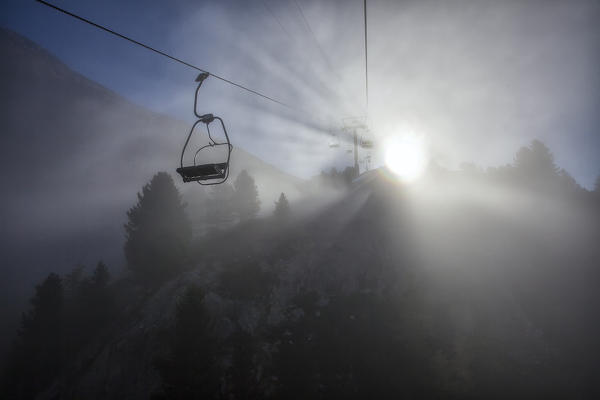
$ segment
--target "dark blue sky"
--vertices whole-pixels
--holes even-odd
[[[600,79],[597,72],[600,68],[600,2],[594,1],[456,2],[389,1],[371,0],[370,11],[371,116],[378,134],[386,135],[397,126],[407,126],[427,136],[435,159],[454,167],[465,160],[487,166],[511,162],[516,149],[537,137],[547,143],[555,154],[559,165],[565,168],[581,183],[590,188],[600,170]],[[345,112],[362,112],[362,1],[331,2],[299,1],[334,71],[326,67],[291,1],[114,1],[57,0],[53,3],[203,67],[297,106],[310,109],[320,121],[336,120]],[[75,70],[141,105],[186,120],[191,120],[191,100],[196,72],[102,32],[31,0],[3,0],[1,7],[0,24],[37,42]],[[205,92],[214,101],[214,111],[226,113],[237,144],[290,172],[305,176],[318,172],[322,166],[347,162],[315,146],[328,140],[318,133],[282,120],[278,114],[288,112],[226,85],[212,82]],[[324,93],[341,89],[347,105],[333,105]]]
[[[220,75],[293,104],[295,100],[293,90],[287,89],[262,71],[257,62],[240,54],[233,44],[237,37],[247,36],[248,26],[264,24],[267,11],[261,1],[248,4],[233,1],[203,2],[184,0],[168,1],[64,1],[56,0],[54,4]],[[198,72],[106,33],[34,1],[9,0],[3,3],[0,24],[25,36],[47,49],[70,67],[135,102],[150,108],[188,121],[192,120],[192,98]],[[246,108],[258,107],[265,112],[272,111],[278,114],[290,114],[288,110],[218,81],[206,83],[207,102],[218,97],[223,102],[241,103]],[[227,108],[229,123],[236,129],[246,131],[255,127],[247,125],[253,116],[236,118],[235,107],[216,107],[211,113]],[[261,156],[261,150],[269,147],[261,146],[256,140],[248,141],[238,136],[235,143]],[[265,30],[253,33],[268,37],[276,21],[269,19]],[[280,30],[274,34],[281,36]],[[261,135],[255,132],[252,136]]]
[[[2,3],[1,24],[26,36],[50,51],[73,69],[138,102],[145,103],[144,97],[134,95],[149,88],[161,89],[161,81],[171,76],[186,76],[190,79],[195,78],[195,72],[183,66],[177,65],[157,55],[119,39],[31,0],[7,0]],[[56,0],[54,4],[157,47],[169,51],[172,44],[170,33],[194,2],[181,0],[167,2],[154,0],[144,1],[66,1]],[[199,62],[203,61],[190,54],[180,54],[180,57]],[[169,85],[177,83],[175,79]]]
[[[88,70],[102,76],[110,76],[115,75],[106,73],[108,65],[114,64],[121,65],[137,64],[134,69],[141,68],[149,61],[154,65],[162,61],[149,53],[112,37],[94,28],[32,0],[7,0],[2,3],[3,11],[0,17],[3,25],[25,35],[56,54],[60,59],[77,68]],[[187,2],[179,1],[162,2],[153,0],[145,1],[121,1],[109,0],[100,2],[88,1],[66,1],[56,0],[54,4],[90,18],[124,33],[152,43],[159,47],[165,47],[169,45],[168,39],[169,33],[180,18]],[[99,56],[111,53],[110,59],[101,60]],[[125,83],[132,77],[125,77],[121,83]]]

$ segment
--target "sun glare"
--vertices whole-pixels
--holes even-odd
[[[399,135],[391,138],[387,143],[385,149],[385,163],[390,170],[394,173],[402,180],[406,182],[411,182],[419,178],[423,173],[426,166],[426,161],[425,146],[422,139],[414,135],[406,135],[400,136]]]

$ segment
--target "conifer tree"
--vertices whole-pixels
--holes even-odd
[[[530,186],[538,187],[541,186],[546,186],[556,181],[559,176],[559,170],[555,163],[553,155],[545,144],[538,140],[533,140],[529,147],[522,147],[517,153],[515,157],[515,172],[517,172],[517,177]]]
[[[242,222],[243,221],[255,217],[260,209],[260,201],[258,197],[258,190],[254,180],[245,169],[238,176],[234,184],[235,191],[233,203],[236,213]]]
[[[57,274],[51,273],[42,283],[36,286],[34,296],[30,299],[31,308],[29,312],[23,315],[18,337],[11,350],[7,367],[5,373],[2,392],[7,398],[34,398],[37,393],[46,388],[62,365],[62,354],[61,337],[63,302],[63,287],[61,278]]]
[[[274,216],[279,220],[285,220],[289,219],[291,212],[290,208],[289,203],[284,193],[282,192],[278,200],[275,204]]]
[[[89,315],[89,328],[95,331],[107,324],[112,316],[116,313],[116,306],[109,286],[110,274],[106,265],[101,260],[94,270],[90,279],[85,282],[83,295],[84,297],[85,312]]]
[[[170,175],[164,172],[159,172],[143,188],[142,193],[138,193],[138,203],[127,212],[128,221],[125,227],[126,236],[125,251],[128,266],[135,276],[143,282],[150,285],[158,284],[178,271],[182,270],[191,239],[191,225],[185,211],[185,205]]]
[[[220,372],[217,364],[218,354],[216,347],[216,341],[211,331],[211,321],[204,304],[204,292],[198,286],[190,286],[177,303],[175,314],[175,323],[171,332],[171,337],[168,344],[170,352],[168,356],[157,360],[155,364],[163,380],[164,397],[169,399],[214,398],[218,395],[220,387]]]
[[[230,222],[234,219],[234,214],[233,203],[235,191],[232,185],[228,183],[213,186],[209,197],[206,202],[206,221],[217,225]]]

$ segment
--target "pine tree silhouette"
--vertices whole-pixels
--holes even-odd
[[[185,204],[181,201],[181,196],[174,184],[171,176],[164,172],[159,172],[143,188],[142,193],[138,193],[138,203],[127,212],[128,221],[125,227],[126,236],[125,253],[128,267],[140,281],[151,286],[158,284],[183,268],[191,238],[191,225],[185,212]]]
[[[235,191],[234,198],[234,207],[239,218],[242,221],[255,217],[260,209],[260,201],[258,197],[258,190],[254,180],[245,169],[238,176],[234,184]]]
[[[216,341],[211,332],[211,321],[204,305],[204,293],[200,287],[190,286],[177,303],[175,315],[175,322],[170,340],[168,344],[170,351],[167,357],[156,360],[156,365],[162,379],[165,399],[177,399],[216,398],[220,387],[220,373],[217,363],[218,352],[216,346]]]
[[[213,186],[209,197],[206,202],[206,221],[217,225],[226,224],[234,220],[234,208],[233,204],[235,191],[232,185],[228,183]]]
[[[2,391],[6,398],[27,399],[32,398],[49,384],[62,365],[63,359],[61,340],[63,301],[63,287],[61,279],[57,274],[51,273],[42,283],[36,286],[34,296],[30,299],[31,310],[23,315],[18,337],[12,348],[4,378],[4,387]]]
[[[291,214],[291,210],[287,199],[284,193],[282,192],[279,198],[275,203],[275,207],[274,214],[275,218],[281,221],[289,219]]]

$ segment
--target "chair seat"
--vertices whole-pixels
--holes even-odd
[[[228,166],[227,163],[213,163],[209,164],[206,164],[191,166],[177,168],[176,171],[178,173],[182,176],[184,182],[197,181],[201,181],[219,179],[224,179],[226,175],[226,171]]]

